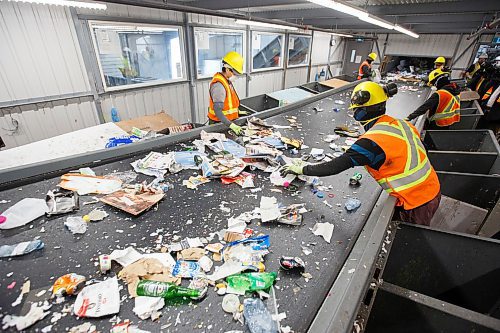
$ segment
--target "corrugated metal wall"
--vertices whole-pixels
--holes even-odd
[[[253,73],[250,81],[249,88],[249,95],[252,96],[269,93],[275,91],[283,89],[283,70],[274,70],[272,71],[263,72],[257,73]]]
[[[307,82],[308,69],[308,65],[304,67],[292,68],[288,68],[286,72],[285,79],[285,88],[289,88],[295,86],[300,85]]]

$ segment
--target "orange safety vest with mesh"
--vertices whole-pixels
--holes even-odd
[[[493,87],[491,87],[487,90],[489,91],[486,91],[482,98],[483,102],[485,100],[488,100],[493,92]]]
[[[458,97],[445,90],[439,90],[437,91],[439,98],[439,103],[435,113],[430,119],[431,121],[435,121],[436,125],[441,127],[445,126],[449,126],[455,123],[460,121],[460,105]]]
[[[358,75],[357,79],[360,80],[362,79],[364,74],[362,70],[362,69],[365,65],[369,67],[371,70],[371,65],[366,59],[360,66],[358,70]]]
[[[240,103],[239,98],[235,90],[233,85],[220,73],[216,73],[213,78],[210,84],[210,87],[217,82],[221,83],[224,87],[226,92],[226,96],[222,112],[226,117],[230,121],[237,119],[239,115],[238,110]],[[209,93],[209,101],[208,118],[219,123],[220,121],[215,114],[214,105],[212,98]]]
[[[416,128],[408,122],[384,115],[376,122],[374,126],[365,133],[361,138],[367,138],[379,145],[386,155],[385,161],[378,171],[366,165],[367,170],[384,190],[397,199],[397,205],[409,210],[420,206],[434,199],[440,190],[440,184],[436,173],[431,165]]]

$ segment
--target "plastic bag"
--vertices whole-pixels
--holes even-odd
[[[41,199],[31,198],[25,198],[13,205],[0,215],[5,217],[5,222],[0,223],[0,229],[10,229],[22,226],[32,221],[45,214],[48,210],[45,200]]]
[[[120,299],[118,282],[116,276],[102,282],[87,286],[79,293],[75,302],[73,310],[74,314],[79,317],[100,317],[118,313],[120,309]]]

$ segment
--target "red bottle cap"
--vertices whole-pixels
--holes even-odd
[[[5,221],[6,223],[7,218],[5,216],[1,216],[0,214],[0,224],[4,223]]]

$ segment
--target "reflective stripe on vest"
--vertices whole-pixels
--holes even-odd
[[[448,126],[459,121],[460,121],[460,104],[458,98],[449,92],[445,90],[438,90],[439,102],[436,112],[430,119],[436,121],[436,125],[441,126]],[[446,102],[447,98],[449,100]]]
[[[407,145],[407,159],[403,173],[389,177],[377,180],[383,189],[390,193],[393,192],[399,192],[417,185],[426,180],[432,170],[430,163],[425,153],[425,149],[420,140],[412,131],[409,125],[403,121],[398,121],[398,126],[387,123],[377,123],[373,128],[369,130],[369,133],[387,135],[399,138],[405,141]],[[420,161],[420,157],[419,150],[424,154],[425,158]]]
[[[226,98],[224,102],[224,106],[222,111],[228,120],[233,120],[238,118],[239,114],[239,99],[234,89],[228,82],[226,78],[220,73],[216,73],[214,76],[210,85],[217,82],[222,84],[226,92]],[[214,110],[213,105],[212,97],[209,95],[210,101],[209,100],[208,117],[215,121],[220,121],[217,117]]]
[[[481,77],[478,83],[477,84],[475,89],[473,90],[478,91],[482,84],[485,79],[484,77]]]
[[[488,100],[490,97],[493,91],[493,87],[490,87],[487,92],[483,95],[482,100]]]
[[[481,66],[480,64],[476,62],[476,63],[472,72],[471,72],[468,74],[472,77],[477,71],[478,70],[482,67]]]

